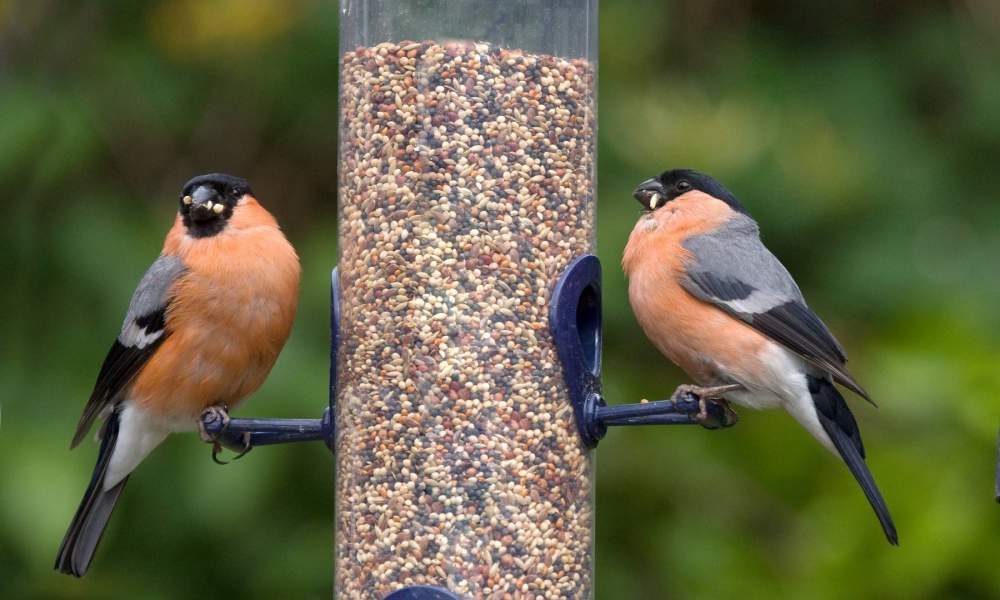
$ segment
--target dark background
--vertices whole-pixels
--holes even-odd
[[[869,463],[895,515],[902,546],[891,549],[848,471],[783,413],[741,414],[741,425],[724,433],[688,428],[613,430],[598,451],[597,598],[1000,598],[1000,509],[991,498],[1000,412],[1000,202],[1000,5],[990,0],[956,2],[604,1],[601,8],[599,252],[605,264],[605,390],[612,403],[663,397],[684,378],[645,341],[628,308],[619,257],[639,210],[628,193],[636,183],[670,165],[700,168],[727,182],[760,222],[766,242],[794,273],[807,297],[849,350],[852,370],[881,405],[878,410],[852,400],[868,447]],[[0,596],[7,598],[329,598],[331,591],[332,459],[320,445],[263,449],[226,468],[216,467],[194,436],[174,436],[134,474],[88,577],[79,582],[51,571],[56,548],[90,475],[96,446],[67,451],[71,432],[136,283],[158,252],[182,183],[196,173],[219,170],[247,176],[301,253],[304,270],[300,317],[271,378],[241,414],[318,417],[326,397],[329,271],[336,258],[337,5],[335,1],[122,0],[82,3],[0,0],[0,252],[4,276],[0,365]]]

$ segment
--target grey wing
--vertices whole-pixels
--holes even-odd
[[[868,394],[845,369],[847,358],[842,347],[818,316],[809,309],[798,287],[789,273],[760,240],[756,223],[748,217],[740,215],[714,233],[694,236],[684,242],[684,246],[695,258],[687,267],[687,277],[681,284],[690,293],[701,300],[715,305],[742,320],[761,333],[791,350],[816,367],[828,373],[838,382],[870,401]]]
[[[171,256],[160,256],[147,271],[133,294],[121,331],[111,348],[101,368],[93,391],[84,409],[71,444],[71,448],[79,444],[97,417],[106,409],[118,401],[118,396],[123,389],[134,377],[168,335],[165,321],[172,285],[187,270],[180,258]]]

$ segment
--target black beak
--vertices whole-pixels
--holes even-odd
[[[191,219],[197,222],[202,222],[207,221],[217,216],[213,209],[216,203],[221,203],[221,199],[216,191],[212,187],[203,185],[196,188],[191,195],[192,201],[190,211]]]
[[[655,178],[651,178],[641,183],[633,192],[633,196],[646,210],[655,210],[660,199],[665,195],[663,185]]]

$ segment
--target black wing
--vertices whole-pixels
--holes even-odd
[[[84,409],[70,447],[76,447],[86,435],[96,418],[120,400],[120,395],[167,337],[166,315],[170,300],[170,292],[174,282],[187,270],[179,258],[170,256],[160,256],[146,273],[133,295],[121,332],[109,352],[101,368],[93,391]]]
[[[829,330],[816,314],[803,304],[797,301],[791,301],[772,308],[762,313],[748,315],[744,320],[753,327],[770,338],[782,344],[822,370],[831,374],[835,380],[871,402],[867,392],[845,369],[846,357],[840,345]]]
[[[117,401],[117,397],[124,388],[137,374],[166,338],[165,332],[161,327],[160,331],[164,333],[157,340],[142,347],[124,345],[120,340],[116,339],[103,363],[92,393],[84,409],[71,444],[71,448],[76,447],[86,435],[95,420],[104,409],[112,405]],[[160,312],[161,318],[165,313],[165,306]]]
[[[683,243],[694,259],[687,266],[686,277],[682,279],[682,286],[695,297],[715,305],[745,322],[764,335],[788,348],[816,367],[828,373],[837,381],[871,402],[868,394],[845,369],[846,357],[844,350],[826,326],[807,305],[792,277],[776,258],[760,242],[756,225],[748,218],[741,218],[711,234],[695,236]]]

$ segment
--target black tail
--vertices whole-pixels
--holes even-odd
[[[808,383],[821,425],[831,439],[838,452],[863,490],[865,495],[879,520],[888,541],[894,545],[898,545],[898,536],[888,508],[864,460],[865,453],[858,427],[843,397],[829,380],[808,376]]]
[[[103,482],[119,433],[119,413],[113,412],[104,426],[103,437],[97,461],[92,478],[59,549],[54,568],[61,572],[81,578],[87,571],[108,521],[124,486],[127,481],[127,477],[109,490],[103,490]]]

